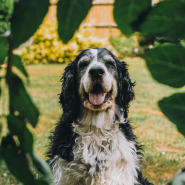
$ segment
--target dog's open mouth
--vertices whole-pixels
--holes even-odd
[[[92,105],[102,105],[103,103],[107,103],[106,102],[109,98],[111,94],[111,91],[107,92],[104,92],[102,89],[101,85],[97,84],[95,84],[93,88],[92,92],[87,94],[87,97],[89,101]]]

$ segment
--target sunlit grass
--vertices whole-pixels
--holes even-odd
[[[143,166],[144,176],[148,178],[152,182],[157,185],[164,185],[176,172],[178,168],[182,167],[185,161],[185,141],[182,135],[177,131],[175,126],[167,119],[159,109],[157,105],[157,101],[164,97],[172,94],[177,91],[185,91],[185,88],[178,90],[158,83],[154,81],[147,69],[143,60],[138,58],[130,59],[128,58],[124,60],[129,64],[129,69],[131,77],[136,83],[135,94],[136,92],[136,99],[131,104],[129,116],[133,126],[135,128],[134,131],[137,136],[140,143],[144,144],[145,156],[146,161]],[[36,65],[26,66],[30,75],[30,85],[28,89],[31,94],[33,99],[40,111],[40,118],[36,129],[30,129],[34,132],[35,142],[34,149],[40,156],[45,157],[49,141],[48,138],[62,112],[62,110],[58,102],[58,95],[61,89],[61,85],[60,80],[62,72],[66,65],[62,65],[58,64],[54,65]],[[0,168],[0,184],[6,185],[19,184],[11,177],[4,164]]]
[[[129,65],[130,73],[132,79],[136,81],[136,89],[135,87],[136,99],[132,103],[130,109],[130,119],[132,123],[135,128],[135,133],[138,137],[138,141],[145,145],[145,156],[146,162],[143,168],[145,177],[147,177],[152,182],[157,185],[161,185],[166,183],[176,172],[178,168],[182,167],[185,161],[185,141],[183,137],[177,130],[173,123],[170,122],[163,114],[160,110],[156,102],[166,96],[170,96],[172,94],[177,91],[185,91],[185,88],[179,89],[171,88],[162,84],[157,83],[151,76],[148,70],[144,61],[134,58],[136,59],[126,59],[126,61]]]

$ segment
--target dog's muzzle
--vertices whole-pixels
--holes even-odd
[[[95,84],[93,88],[92,92],[88,93],[88,97],[87,97],[89,101],[92,105],[101,105],[106,102],[109,98],[111,93],[110,91],[108,92],[104,92],[102,89],[101,85],[99,84]]]
[[[101,110],[105,110],[112,105],[112,101],[113,102],[115,97],[116,85],[114,77],[109,73],[105,66],[101,65],[98,62],[98,64],[90,66],[89,68],[84,75],[82,79],[82,83],[80,84],[83,84],[80,89],[84,96],[82,96],[84,99],[83,106],[91,110],[96,111]]]
[[[104,69],[102,67],[98,66],[94,67],[93,67],[89,69],[89,75],[91,79],[92,80],[94,85],[92,90],[89,94],[88,92],[88,98],[89,102],[93,105],[102,105],[106,100],[106,96],[108,95],[107,92],[103,91],[103,90],[101,86],[101,82],[102,78],[105,73]]]

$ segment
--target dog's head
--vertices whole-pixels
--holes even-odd
[[[115,103],[120,109],[124,111],[124,117],[127,117],[129,103],[134,97],[133,89],[134,83],[131,82],[127,68],[126,62],[121,62],[117,59],[114,56],[111,52],[104,48],[96,48],[84,50],[77,56],[75,60],[66,67],[63,77],[63,81],[62,90],[60,97],[60,101],[62,105],[65,115],[63,115],[63,119],[68,119],[73,122],[77,118],[82,107],[84,107],[93,111],[100,111],[108,109]]]

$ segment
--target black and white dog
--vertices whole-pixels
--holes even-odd
[[[140,168],[140,161],[143,155],[140,153],[141,147],[137,143],[130,124],[127,118],[128,114],[129,103],[134,97],[133,89],[134,85],[131,81],[127,68],[127,64],[116,59],[112,53],[106,49],[102,48],[91,49],[83,50],[66,68],[62,79],[63,83],[62,87],[62,91],[60,95],[60,103],[62,104],[63,114],[55,129],[51,137],[51,146],[48,153],[49,161],[53,171],[54,177],[54,181],[56,185],[134,185],[138,184],[145,185],[153,185],[143,178]]]

